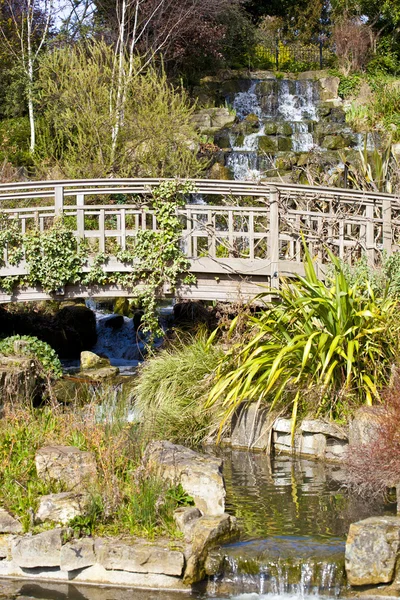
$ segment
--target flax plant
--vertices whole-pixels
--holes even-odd
[[[246,343],[236,343],[220,362],[217,373],[217,380],[206,402],[206,408],[220,406],[220,431],[243,401],[268,403],[271,409],[292,409],[292,440],[298,411],[340,420],[346,418],[351,408],[364,403],[370,405],[375,401],[380,402],[380,390],[389,380],[392,365],[396,362],[399,343],[399,323],[396,318],[397,304],[389,297],[376,298],[368,282],[362,286],[358,283],[351,285],[340,261],[330,252],[334,271],[329,281],[323,282],[318,279],[311,256],[305,246],[305,277],[300,276],[285,282],[277,293],[277,303],[268,306],[250,319],[250,329]]]

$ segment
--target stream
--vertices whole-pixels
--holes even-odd
[[[165,591],[151,591],[76,585],[72,583],[60,583],[1,581],[0,586],[0,599],[47,600],[182,600],[189,597],[201,600],[293,600],[343,598],[348,594],[344,581],[344,545],[350,523],[371,515],[395,514],[395,506],[368,503],[349,494],[343,486],[344,474],[339,466],[286,457],[270,458],[264,455],[242,451],[222,450],[227,493],[227,511],[236,516],[243,532],[240,541],[222,547],[211,554],[211,558],[223,562],[221,573],[190,594]]]

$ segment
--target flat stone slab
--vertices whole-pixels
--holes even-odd
[[[40,523],[48,521],[64,525],[77,516],[84,514],[87,500],[87,496],[83,494],[78,494],[74,492],[62,492],[64,493],[46,495],[41,497],[39,507],[35,515],[35,520]]]
[[[29,535],[15,539],[12,543],[11,548],[11,554],[13,562],[19,567],[30,569],[40,567],[60,567],[60,556],[61,550],[63,529],[54,529],[36,535],[30,536]]]
[[[166,441],[159,441],[148,444],[143,459],[143,464],[145,468],[174,485],[181,484],[186,493],[193,497],[196,506],[203,514],[214,515],[224,514],[226,493],[222,473],[222,460],[218,458],[204,455],[179,445],[176,445]]]
[[[94,540],[91,538],[82,538],[82,539],[69,542],[63,545],[61,549],[60,568],[64,571],[73,571],[79,569],[90,567],[96,563],[96,558],[94,550]]]
[[[248,405],[245,404],[240,407],[237,413],[232,420],[231,445],[234,448],[249,448],[262,451],[267,449],[270,443],[272,426],[274,417],[267,407],[258,407],[256,402]]]
[[[23,529],[22,524],[3,508],[0,508],[0,534],[5,533],[13,533],[15,534],[22,533]]]
[[[35,460],[38,477],[45,480],[54,480],[63,483],[68,490],[72,490],[88,481],[93,481],[97,476],[97,468],[94,455],[90,452],[84,452],[73,446],[54,445],[41,448],[36,454]]]
[[[359,586],[383,583],[390,583],[394,577],[397,558],[400,547],[400,517],[372,517],[367,519],[351,524],[346,544],[345,562],[348,581],[352,586]]]
[[[113,570],[118,570],[139,573],[150,573],[177,576],[181,576],[184,568],[184,553],[176,550],[171,550],[166,546],[149,543],[144,541],[136,540],[132,545],[114,540],[107,540],[99,538],[95,540],[95,551],[97,562],[106,569]]]

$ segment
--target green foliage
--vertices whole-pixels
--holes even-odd
[[[362,290],[357,284],[351,286],[339,260],[330,253],[334,269],[332,280],[324,283],[318,279],[311,257],[305,247],[305,277],[298,276],[293,281],[285,283],[277,293],[279,302],[250,319],[251,327],[247,344],[236,344],[223,359],[219,368],[216,382],[205,407],[221,404],[221,428],[243,400],[269,402],[271,409],[292,406],[293,424],[299,410],[336,419],[346,418],[352,406],[379,401],[381,388],[388,382],[392,365],[397,358],[399,342],[399,324],[396,318],[397,305],[392,299],[375,297],[367,282]]]
[[[189,263],[180,247],[181,236],[183,225],[178,213],[180,207],[184,205],[186,195],[194,190],[191,182],[166,181],[153,190],[148,209],[152,209],[157,218],[157,231],[147,230],[139,230],[131,247],[126,250],[116,249],[115,256],[122,262],[133,266],[131,273],[107,273],[104,267],[112,254],[101,252],[91,257],[89,244],[83,242],[79,243],[74,233],[65,223],[64,219],[56,219],[51,227],[42,231],[36,228],[24,235],[21,234],[16,221],[10,221],[5,214],[0,214],[0,252],[6,248],[11,265],[18,265],[24,257],[29,268],[28,275],[17,277],[4,277],[0,279],[1,288],[10,293],[17,284],[34,286],[41,285],[46,292],[52,293],[66,285],[80,282],[86,285],[116,283],[131,289],[133,294],[144,310],[142,322],[144,333],[150,332],[154,335],[163,335],[158,322],[157,302],[166,284],[172,291],[181,278],[186,283],[192,283],[196,279],[188,271]],[[90,257],[91,267],[88,273],[83,273],[83,266]]]
[[[82,262],[83,258],[82,250],[78,247],[77,240],[73,232],[64,225],[62,219],[57,219],[52,227],[42,232],[36,229],[24,236],[23,241],[27,263],[29,267],[29,274],[26,281],[31,285],[40,284],[46,292],[52,292],[69,283],[77,283],[81,277]]]
[[[362,83],[362,76],[356,73],[345,76],[341,73],[339,74],[340,80],[338,91],[339,96],[344,99],[357,95]],[[336,74],[336,70],[334,73]]]
[[[15,166],[30,166],[32,162],[29,151],[29,138],[30,134],[29,121],[27,117],[17,117],[0,121],[0,162],[6,160]]]
[[[124,116],[117,133],[116,126],[116,112],[109,107],[119,102],[116,96],[115,57],[113,49],[102,42],[93,42],[88,45],[77,45],[55,49],[44,57],[40,66],[38,85],[40,98],[41,118],[38,124],[38,145],[35,157],[35,164],[39,176],[47,174],[49,169],[59,169],[66,178],[89,178],[110,176],[129,177],[186,177],[196,175],[204,166],[193,151],[197,142],[197,134],[191,120],[194,108],[190,106],[186,92],[182,89],[174,89],[167,80],[166,76],[150,66],[142,72],[139,58],[134,60],[133,73],[127,82],[124,100]],[[124,62],[123,69],[126,74],[129,70],[129,65]]]
[[[20,341],[24,343],[18,345],[20,355],[32,357],[39,361],[46,375],[55,378],[60,378],[62,375],[62,367],[59,359],[55,351],[46,343],[32,336],[16,335],[0,340],[0,353],[6,356],[15,355],[15,342]]]
[[[181,444],[197,445],[207,436],[212,418],[211,414],[204,410],[204,402],[213,383],[213,374],[224,353],[219,345],[207,345],[205,334],[200,332],[196,337],[176,341],[146,361],[140,369],[135,389],[137,406],[141,414],[142,432],[144,439],[167,439]]]

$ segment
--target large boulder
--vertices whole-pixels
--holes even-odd
[[[0,534],[8,533],[11,534],[17,534],[22,532],[23,530],[22,524],[3,508],[0,508]]]
[[[196,506],[204,515],[223,515],[225,508],[225,488],[222,473],[222,460],[218,458],[204,455],[179,445],[166,441],[156,441],[149,444],[146,449],[143,459],[144,468],[174,485],[181,484],[186,493],[193,497]]]
[[[13,356],[0,356],[0,404],[13,404],[26,401],[30,402],[37,397],[40,392],[40,384],[42,380],[38,371],[36,362],[29,357]]]
[[[350,424],[349,431],[349,441],[350,447],[355,446],[368,445],[374,442],[377,438],[381,427],[382,419],[385,415],[385,408],[377,406],[373,407],[364,406],[356,410],[353,418]]]
[[[111,364],[109,359],[101,357],[94,353],[90,351],[83,351],[80,356],[81,368],[82,370],[97,369],[105,367],[109,367]]]
[[[60,567],[60,556],[62,543],[63,529],[53,529],[36,535],[17,538],[12,542],[11,553],[12,559],[16,565],[22,568],[53,567]]]
[[[206,576],[205,566],[206,560],[210,549],[232,540],[238,533],[236,518],[226,514],[215,516],[204,516],[198,519],[194,519],[190,531],[191,541],[185,552],[186,558],[186,566],[183,578],[183,582],[188,585],[201,581]]]
[[[111,570],[118,570],[139,573],[150,573],[170,575],[178,577],[182,575],[184,564],[184,557],[183,552],[176,550],[172,550],[166,545],[151,543],[140,540],[135,540],[134,544],[123,543],[117,540],[112,540],[98,538],[95,542],[95,551],[97,562],[105,568]]]
[[[53,480],[62,483],[68,491],[80,488],[85,485],[93,481],[97,476],[97,467],[95,458],[93,453],[82,451],[75,447],[69,446],[54,445],[44,447],[38,450],[35,457],[36,469],[39,478],[46,480]]]
[[[348,581],[352,586],[359,586],[383,583],[389,583],[394,579],[396,563],[400,547],[400,517],[372,517],[361,521],[351,524],[346,544],[345,562]]]
[[[65,525],[71,520],[76,517],[84,514],[87,504],[87,496],[84,494],[79,494],[72,492],[64,492],[62,493],[45,495],[40,498],[39,506],[35,516],[35,521],[40,523],[49,522]]]

